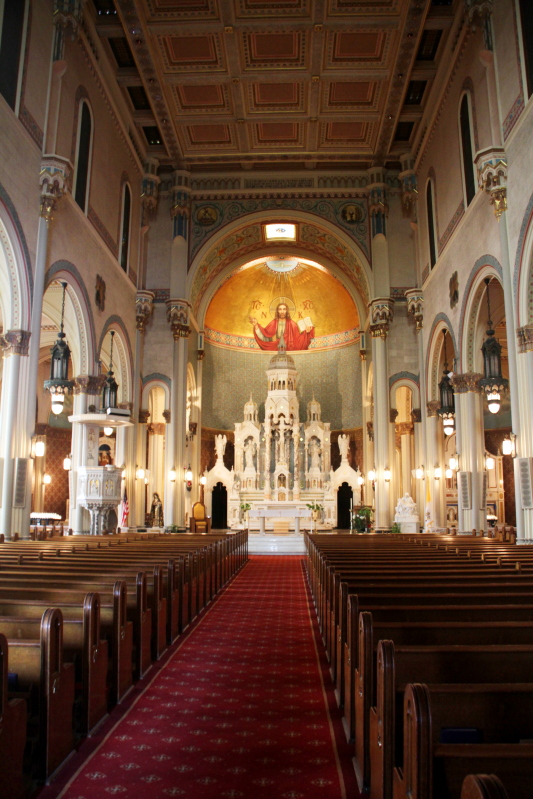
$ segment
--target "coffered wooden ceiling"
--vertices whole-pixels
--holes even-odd
[[[145,109],[134,104],[134,118],[149,143],[149,150],[163,162],[193,170],[243,168],[368,167],[371,163],[397,161],[399,154],[409,150],[450,24],[455,3],[444,0],[115,0],[113,11],[95,16],[98,31],[115,54],[121,45],[129,49],[134,67],[117,66],[117,79],[133,99],[132,86],[142,86],[148,99]],[[103,4],[94,1],[96,12]]]

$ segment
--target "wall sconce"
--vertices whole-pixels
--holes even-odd
[[[43,482],[46,486],[47,485],[51,484],[52,479],[50,474],[46,473],[43,476]]]
[[[145,475],[145,470],[141,468],[137,468],[136,473],[136,478],[140,480],[144,479]]]
[[[445,476],[447,479],[451,479],[452,478],[454,473],[452,469],[451,468],[447,468],[445,471]]]
[[[417,479],[424,479],[425,475],[424,471],[424,467],[422,466],[423,467],[418,467],[415,471],[415,475]]]
[[[105,436],[110,437],[113,433],[113,428],[107,426],[103,428],[103,433],[104,431]]]
[[[485,459],[485,467],[488,471],[493,469],[495,465],[495,461],[493,457],[489,454],[487,452]]]
[[[34,440],[34,457],[41,457],[45,455],[46,448],[45,441],[40,439]]]
[[[207,482],[207,480],[206,476],[202,474],[200,477],[200,484],[203,486],[205,486]]]
[[[449,460],[449,469],[454,471],[458,469],[458,459],[456,456],[452,456]]]
[[[184,478],[187,490],[191,492],[192,486],[193,474],[190,465],[189,465],[185,471]]]
[[[359,486],[365,485],[364,484],[364,478],[361,474],[359,477],[358,475],[357,482]]]
[[[175,482],[176,480],[176,471],[175,469],[171,469],[169,472],[169,479],[171,482]]]
[[[376,478],[376,473],[373,469],[368,472],[368,479],[372,482],[374,482]]]
[[[512,459],[516,457],[516,435],[511,432],[508,437],[504,437],[502,444],[502,451],[503,455],[511,455]]]
[[[389,468],[385,468],[383,475],[386,482],[390,482],[391,478],[391,471]]]
[[[442,476],[442,471],[441,467],[435,467],[434,472],[434,477],[436,480],[440,480]]]
[[[70,471],[71,467],[71,455],[68,456],[63,459],[63,469],[66,471]]]

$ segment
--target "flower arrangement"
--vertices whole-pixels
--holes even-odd
[[[371,521],[372,511],[371,507],[367,506],[361,506],[353,516],[353,528],[358,532],[365,532],[370,526]]]

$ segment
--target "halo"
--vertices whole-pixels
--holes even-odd
[[[286,304],[288,306],[289,312],[292,318],[296,311],[296,307],[294,301],[290,298],[282,296],[275,298],[271,301],[269,308],[270,315],[273,317],[275,316],[276,309],[279,304],[282,303]]]

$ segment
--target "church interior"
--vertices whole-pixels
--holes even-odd
[[[115,793],[144,796],[370,799],[524,799],[533,780],[531,554],[533,529],[533,2],[524,0],[0,0],[0,781],[8,799],[95,799]]]

